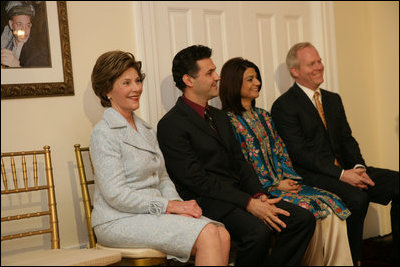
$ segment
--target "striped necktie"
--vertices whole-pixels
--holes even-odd
[[[217,132],[217,129],[215,124],[207,108],[206,108],[204,112],[204,117],[207,122],[212,129],[216,132]]]
[[[315,92],[314,94],[314,98],[316,105],[316,107],[323,123],[325,128],[326,129],[327,129],[327,125],[325,117],[323,108],[321,102],[320,103],[319,97],[320,93],[319,92]]]
[[[326,130],[327,130],[327,125],[325,116],[322,104],[319,99],[319,97],[320,93],[316,91],[314,94],[314,98],[316,105],[316,107],[323,123]],[[340,165],[337,159],[335,157],[334,164],[339,167],[340,167]]]

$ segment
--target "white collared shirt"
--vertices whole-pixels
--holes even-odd
[[[322,100],[320,88],[316,89],[318,90],[313,90],[304,86],[303,86],[296,82],[297,85],[301,88],[311,101],[316,108],[316,102],[315,104],[314,96],[315,92],[319,92],[319,99],[322,105]]]

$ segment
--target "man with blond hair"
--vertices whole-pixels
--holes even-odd
[[[294,85],[274,102],[271,112],[278,131],[285,143],[296,170],[304,179],[304,183],[313,186],[327,190],[338,195],[350,210],[352,214],[347,220],[348,236],[354,264],[361,261],[363,225],[370,201],[385,205],[392,201],[391,215],[394,246],[393,254],[395,263],[398,259],[398,209],[399,173],[395,171],[368,166],[363,159],[358,143],[352,135],[351,129],[347,120],[343,104],[339,94],[319,88],[324,80],[323,76],[324,66],[317,50],[311,43],[306,42],[296,44],[289,50],[286,60],[287,67],[295,81]]]

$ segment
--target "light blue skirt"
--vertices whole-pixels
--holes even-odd
[[[159,250],[167,254],[168,259],[176,259],[182,262],[187,262],[195,242],[202,229],[209,223],[213,223],[217,225],[223,226],[223,224],[212,220],[204,216],[198,219],[172,214],[153,215],[149,214],[135,214],[135,215],[116,220],[94,227],[97,239],[97,242],[105,246],[116,247],[147,248],[151,248]]]

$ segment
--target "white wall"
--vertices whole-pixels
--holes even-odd
[[[373,1],[369,2],[363,1],[338,1],[334,3],[339,84],[339,88],[346,110],[347,116],[355,137],[359,141],[360,147],[367,164],[376,166],[399,170],[399,40],[399,2],[389,1]]]
[[[399,3],[392,1],[350,1],[342,2],[338,1],[334,3],[338,69],[340,91],[346,110],[349,122],[352,128],[354,137],[358,140],[364,158],[369,165],[397,170],[399,170],[399,39]],[[384,206],[376,204],[370,206],[366,218],[364,228],[364,238],[391,233],[390,214],[390,205]]]
[[[101,118],[103,110],[97,97],[92,92],[90,78],[92,69],[98,56],[105,51],[119,49],[135,53],[135,40],[133,12],[133,3],[119,1],[91,2],[67,1],[67,7],[72,59],[72,64],[75,96],[52,97],[29,99],[1,100],[1,152],[41,149],[46,143],[51,146],[60,232],[61,247],[68,247],[87,242],[85,219],[81,203],[81,195],[73,145],[77,143],[88,146],[93,125]]]

